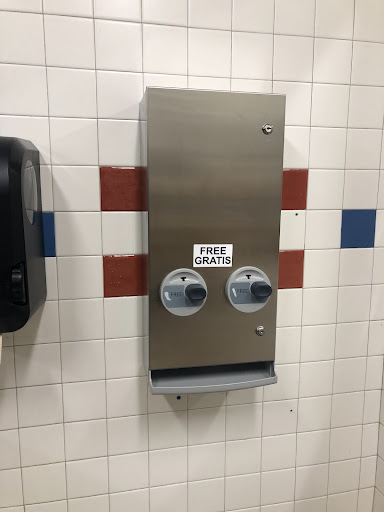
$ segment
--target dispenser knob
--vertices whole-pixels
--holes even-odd
[[[268,298],[272,293],[272,287],[268,284],[264,282],[256,281],[257,282],[253,282],[250,288],[251,293],[256,299],[260,300],[264,300]]]
[[[21,264],[16,267],[12,268],[11,277],[11,293],[12,301],[17,304],[26,304],[26,295],[24,275],[24,266],[25,265]]]
[[[185,294],[191,303],[196,303],[201,301],[205,299],[207,295],[206,289],[201,285],[199,284],[189,284],[185,289]]]

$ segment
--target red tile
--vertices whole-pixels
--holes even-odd
[[[146,168],[140,167],[119,168],[115,167],[100,167],[100,174],[101,196],[101,211],[143,211],[147,210]]]
[[[297,250],[293,251],[281,251],[279,254],[279,268],[278,287],[279,289],[296,288],[302,288],[303,284],[303,274],[304,254],[304,250]]]
[[[306,209],[307,199],[307,193],[308,171],[307,169],[292,169],[290,170],[284,170],[283,173],[282,200],[282,210],[301,210]]]
[[[127,256],[103,256],[104,276],[104,297],[110,297],[135,296],[147,295],[147,255],[131,255]]]

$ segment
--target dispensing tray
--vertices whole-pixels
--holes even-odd
[[[226,391],[237,390],[273,384],[277,382],[277,376],[274,369],[274,362],[261,362],[215,366],[173,369],[149,370],[149,383],[152,394],[175,394],[198,393]]]

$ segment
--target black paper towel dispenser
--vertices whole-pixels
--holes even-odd
[[[40,170],[39,153],[35,146],[29,141],[16,138],[0,137],[0,333],[7,332],[12,332],[21,328],[46,299],[46,287],[43,230],[43,224],[41,208]]]

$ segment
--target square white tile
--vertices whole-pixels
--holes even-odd
[[[261,475],[261,504],[265,505],[282,502],[291,501],[294,499],[295,493],[295,468],[280,471],[264,472]]]
[[[107,456],[107,429],[106,420],[98,420],[70,423],[65,423],[65,441],[66,461],[102,457]]]
[[[60,117],[78,117],[97,118],[96,107],[96,76],[94,70],[87,70],[59,68],[47,67],[48,91],[48,96],[50,115]]]
[[[384,71],[382,67],[376,65],[376,63],[384,58],[384,48],[382,44],[354,41],[353,46],[352,74],[351,83],[355,85],[384,86]]]
[[[23,467],[62,462],[65,460],[64,447],[64,435],[63,424],[55,425],[43,426],[21,429],[19,430],[20,442],[20,446],[21,464]]]
[[[222,510],[224,506],[224,479],[213,479],[210,480],[188,483],[188,511],[193,512],[207,512],[210,510]]]
[[[98,256],[101,252],[101,213],[77,213],[57,212],[55,215],[55,224],[56,252],[57,256]]]
[[[187,411],[177,411],[175,412],[171,412],[151,414],[149,416],[149,450],[167,448],[187,445]]]
[[[342,128],[316,128],[311,129],[311,144],[310,149],[309,164],[311,168],[320,169],[344,169],[346,156],[345,155],[346,150],[347,130]]]
[[[273,92],[279,94],[286,94],[286,106],[285,121],[287,125],[292,125],[309,126],[310,124],[311,108],[311,96],[312,88],[311,84],[307,83],[284,82],[274,81],[273,84]]]
[[[14,345],[21,345],[51,343],[55,343],[60,341],[59,330],[58,301],[46,301],[44,305],[36,312],[23,328],[15,332],[14,337]]]
[[[130,0],[130,2],[123,2],[123,3],[119,0],[94,0],[94,14],[95,18],[111,19],[133,21],[141,21],[141,0]]]
[[[313,78],[314,82],[323,83],[349,84],[350,80],[352,60],[352,41],[332,39],[315,38]]]
[[[0,68],[1,91],[0,100],[0,114],[23,115],[47,116],[48,112],[47,91],[47,84],[46,73],[43,67],[33,66],[23,66],[2,64]]]
[[[79,257],[61,257],[57,258],[58,284],[60,299],[71,299],[94,298],[103,297],[103,262],[100,256],[83,256]]]
[[[131,490],[145,488],[149,486],[148,461],[148,454],[144,452],[130,454],[110,457],[109,460],[109,488],[111,493]]]
[[[335,358],[363,357],[367,355],[368,337],[368,322],[355,322],[351,323],[343,323],[337,324],[336,333],[336,339]]]
[[[187,25],[187,0],[144,0],[142,3],[142,19],[144,23],[172,25]]]
[[[344,170],[310,170],[308,176],[307,205],[307,210],[320,210],[325,209],[338,210],[342,209],[343,200],[344,178]]]
[[[274,35],[274,67],[273,76],[275,80],[289,81],[312,82],[313,53],[313,38],[309,38],[280,35]]]
[[[16,394],[16,389],[7,389],[5,390],[0,390],[0,430],[5,430],[14,429],[18,427],[18,416]]]
[[[301,325],[302,307],[302,289],[285,289],[278,291],[277,314],[277,327],[292,327]]]
[[[148,419],[146,415],[138,415],[122,418],[112,418],[107,420],[108,426],[108,451],[109,455],[117,455],[144,451],[148,450]]]
[[[365,2],[361,0],[357,0],[356,4],[355,19],[355,28],[354,37],[359,40],[384,43],[384,36],[381,29],[380,21],[384,16],[384,7],[381,2],[378,2],[374,0],[369,0]]]
[[[149,454],[149,477],[151,486],[159,486],[187,482],[187,447],[178,447],[169,449],[150,451]],[[166,466],[167,471],[163,471]]]
[[[43,16],[40,14],[35,14],[11,12],[4,11],[0,13],[0,61],[4,63],[30,64],[33,65],[44,65],[45,63]]]
[[[63,408],[62,387],[60,383],[56,385],[45,385],[33,387],[32,386],[19,388],[17,394],[19,427],[29,427],[59,423],[63,423]],[[36,409],[36,404],[40,405]]]
[[[319,497],[327,494],[328,476],[328,464],[321,464],[297,468],[296,474],[295,495],[296,499],[305,499]]]
[[[333,361],[322,361],[320,362],[310,362],[301,364],[300,379],[300,397],[305,398],[332,394],[334,363]]]
[[[225,435],[227,440],[235,440],[252,438],[261,436],[262,426],[262,404],[245,404],[243,405],[235,405],[227,407],[226,416],[226,424]]]
[[[354,392],[364,390],[366,369],[366,357],[356,357],[358,358],[340,359],[336,360],[334,364],[334,370],[333,393],[343,393]]]
[[[213,0],[209,2],[205,2],[204,0],[189,0],[188,5],[188,22],[189,26],[193,27],[214,29],[231,30],[231,19],[232,11],[231,0]]]
[[[105,381],[97,381],[93,382],[69,383],[63,385],[64,422],[83,421],[95,419],[101,419],[106,417],[106,398]]]
[[[146,341],[142,338],[138,337],[131,338],[109,339],[105,341],[106,374],[108,379],[116,378],[133,377],[146,375],[147,371],[145,366],[145,345]]]
[[[23,468],[22,470],[24,501],[26,505],[37,503],[56,501],[66,499],[66,469],[64,463],[59,463],[57,464],[53,464]]]
[[[274,17],[274,2],[270,2],[266,3],[261,0],[233,0],[232,26],[232,30],[237,31],[273,33]]]
[[[319,430],[319,431],[299,433],[297,437],[297,461],[296,459],[297,466],[309,466],[318,464],[329,463],[330,430]]]
[[[349,129],[347,135],[347,142],[346,165],[347,169],[379,169],[380,165],[381,137],[381,131],[377,130],[353,129]]]
[[[82,17],[93,17],[93,6],[91,0],[68,0],[64,5],[58,0],[43,0],[43,6],[45,14],[54,14],[65,15],[70,16],[70,15]]]
[[[339,278],[339,269],[340,249],[330,249],[326,250],[305,250],[303,284],[304,288],[313,288],[338,286]],[[319,268],[321,268],[321,272],[319,272]]]
[[[187,74],[187,28],[156,25],[143,25],[143,72],[152,73]],[[195,75],[200,73],[191,73]]]
[[[98,99],[98,115],[100,118],[119,119],[130,119],[135,120],[139,119],[139,105],[143,95],[143,78],[142,74],[134,73],[111,72],[105,71],[97,71],[97,77]]]
[[[62,370],[62,376],[63,382],[74,382],[103,380],[105,377],[104,340],[97,341],[82,341],[62,343],[61,346]]]
[[[272,75],[273,36],[268,34],[258,34],[247,32],[232,32],[232,64],[231,71],[232,77],[238,78],[272,80]]]
[[[360,249],[357,248],[353,249],[342,249],[340,252],[340,269],[339,284],[340,286],[353,285],[361,285],[370,284],[372,279],[373,257],[373,248],[364,248]]]
[[[147,325],[143,323],[147,309],[147,301],[145,297],[118,297],[114,298],[108,298],[104,299],[105,329],[105,338],[125,338],[138,337],[146,335]]]
[[[278,34],[287,34],[297,36],[312,36],[314,33],[315,9],[315,0],[294,0],[288,3],[284,0],[275,0],[275,22],[274,31]]]
[[[76,498],[85,497],[108,492],[108,463],[106,458],[99,458],[95,459],[89,459],[78,461],[71,461],[66,463],[67,487],[68,498]]]
[[[140,125],[142,124],[137,121],[113,120],[98,120],[99,151],[99,161],[100,165],[113,166],[137,166],[141,165],[140,147]]]
[[[337,249],[340,247],[341,231],[341,210],[313,210],[307,212],[306,219],[306,228],[305,249]]]
[[[263,404],[263,423],[262,428],[263,436],[271,436],[295,433],[297,428],[297,412],[298,400],[283,400],[285,401],[273,402],[267,402]]]
[[[332,399],[332,404],[331,427],[333,428],[356,425],[362,424],[363,420],[364,396],[364,392],[356,392],[358,393],[335,394]]]
[[[383,125],[384,105],[384,92],[382,88],[378,87],[372,87],[352,86],[350,93],[349,118],[348,123],[351,128],[374,128],[381,129]]]
[[[301,347],[301,362],[307,362],[326,361],[334,358],[335,350],[335,343],[336,325],[332,324],[328,325],[302,326]]]
[[[16,378],[17,386],[28,386],[61,383],[61,367],[60,348],[59,344],[53,343],[51,344],[45,344],[21,346],[15,347],[15,356]]]
[[[251,474],[249,475],[244,475],[229,477],[226,478],[225,483],[225,502],[229,509],[248,508],[258,506],[260,503],[260,474]]]
[[[60,332],[62,341],[99,340],[104,337],[103,299],[81,299],[79,300],[62,300],[59,307],[60,317]]]
[[[281,251],[290,250],[297,250],[304,249],[305,226],[306,218],[306,212],[302,210],[284,210],[281,212],[280,235],[280,242],[279,247]]]
[[[220,442],[225,440],[225,425],[226,421],[225,414],[225,410],[222,406],[218,408],[210,408],[190,410],[188,413],[188,445],[211,443],[209,442]]]
[[[96,120],[88,119],[50,118],[50,126],[52,157],[52,163],[59,165],[98,165],[97,148],[97,124]]]
[[[285,130],[284,150],[283,163],[284,168],[308,168],[309,151],[310,131],[308,127],[287,126]]]
[[[44,20],[45,35],[46,55],[47,66],[55,66],[75,68],[91,69],[95,67],[94,27],[93,20],[84,18],[64,16],[45,15]]]
[[[262,442],[262,471],[264,472],[268,471],[286,469],[295,467],[296,455],[296,435],[294,434],[268,437],[263,437]]]
[[[188,73],[192,75],[201,76],[226,77],[230,76],[231,64],[231,32],[227,31],[200,29],[188,29]],[[186,72],[184,68],[179,73]]]
[[[339,0],[337,3],[332,0],[317,0],[316,5],[316,11],[315,34],[318,37],[334,38],[347,39],[351,39],[353,34],[354,14],[354,0]]]
[[[368,320],[369,316],[371,293],[371,288],[368,284],[364,286],[343,286],[339,288],[338,302],[337,319],[338,322],[352,322]]]
[[[256,439],[252,439],[229,441],[226,444],[225,469],[226,476],[234,476],[243,474],[258,473],[261,469],[261,438]],[[250,452],[253,456],[249,456]]]
[[[348,119],[349,97],[349,85],[325,84],[314,83],[312,91],[312,103],[311,122],[312,126],[321,127],[346,127]]]
[[[142,28],[140,24],[136,23],[125,23],[116,21],[96,20],[95,25],[96,65],[96,69],[109,70],[138,72],[142,72]],[[107,10],[115,4],[117,4],[117,0],[112,1],[108,0],[108,6],[106,0],[97,0],[95,8],[97,10],[97,3],[104,2],[103,9]],[[116,6],[117,10],[127,9],[128,6],[122,5],[120,0]],[[132,1],[130,6],[136,2]]]
[[[144,377],[135,377],[133,378],[108,380],[106,389],[107,401],[107,418],[120,417],[143,414],[147,413],[147,379]]]
[[[343,208],[346,209],[376,209],[377,203],[377,195],[379,175],[379,171],[371,171],[365,170],[363,171],[355,170],[346,171],[345,178]]]
[[[315,431],[329,428],[331,419],[332,395],[315,397],[301,399],[299,400],[298,423],[298,432]]]

